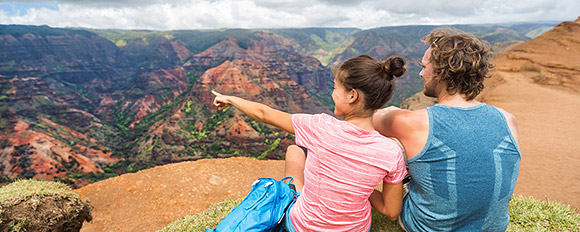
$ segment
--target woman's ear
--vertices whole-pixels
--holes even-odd
[[[350,94],[348,101],[349,99],[348,104],[353,103],[357,102],[357,101],[359,97],[358,91],[356,89],[352,89],[351,91],[350,89],[349,96]]]

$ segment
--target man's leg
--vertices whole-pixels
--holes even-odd
[[[293,176],[293,182],[296,188],[296,191],[302,191],[304,184],[304,171],[306,158],[306,154],[303,149],[296,145],[290,145],[287,149],[285,161],[285,176]]]

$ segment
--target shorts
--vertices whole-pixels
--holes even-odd
[[[308,153],[308,151],[306,147],[301,146],[297,145],[298,147],[302,149],[305,155],[305,159],[307,157]]]
[[[283,227],[283,231],[292,232],[297,232],[292,224],[290,217],[290,211],[291,209],[294,205],[296,201],[293,201],[288,207],[286,210],[284,218],[282,224],[283,224],[282,229]],[[301,195],[301,191],[297,192],[297,196],[296,200]]]

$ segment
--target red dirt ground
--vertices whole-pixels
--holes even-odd
[[[95,209],[93,213],[93,222],[85,223],[81,231],[154,231],[162,228],[177,219],[186,215],[198,213],[206,209],[211,203],[227,199],[242,198],[249,192],[251,183],[261,177],[271,177],[279,179],[283,177],[284,161],[258,160],[247,158],[229,158],[227,159],[213,159],[179,163],[156,167],[136,173],[128,174],[98,182],[75,190],[80,196],[89,198]]]

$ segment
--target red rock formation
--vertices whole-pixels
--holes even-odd
[[[243,93],[247,95],[255,95],[260,93],[262,88],[261,84],[263,83],[270,86],[276,84],[271,82],[269,83],[259,82],[255,81],[243,72],[246,70],[254,74],[258,74],[256,69],[252,70],[252,67],[258,66],[265,67],[254,60],[236,60],[233,62],[227,61],[215,68],[206,71],[202,77],[198,81],[196,88],[197,97],[206,105],[212,105],[213,96],[210,92],[211,90],[215,90],[219,92],[228,93],[234,92],[237,93]]]
[[[45,180],[51,180],[57,177],[66,177],[67,171],[76,170],[81,173],[98,172],[104,172],[100,167],[105,164],[109,164],[120,160],[119,158],[111,157],[112,153],[109,151],[104,152],[104,146],[95,146],[103,150],[96,150],[76,143],[71,150],[71,144],[66,144],[59,140],[55,139],[54,133],[58,133],[59,137],[65,138],[74,136],[77,139],[85,139],[88,144],[95,144],[95,140],[86,139],[87,137],[78,132],[59,125],[47,119],[43,119],[42,122],[43,127],[47,128],[47,131],[39,131],[32,128],[30,123],[20,120],[16,121],[12,130],[8,135],[4,133],[10,146],[5,147],[0,150],[0,157],[2,169],[2,174],[11,178],[22,177],[33,178]],[[82,185],[87,183],[78,182],[77,185]]]
[[[225,123],[219,126],[216,130],[216,135],[224,138],[229,141],[238,142],[258,142],[264,140],[264,137],[260,136],[257,131],[256,131],[244,121],[240,115],[236,114],[232,119]]]
[[[208,69],[219,65],[226,60],[248,59],[261,61],[268,59],[259,53],[250,53],[246,50],[238,46],[237,39],[229,38],[218,43],[206,50],[200,53],[196,54],[182,66],[189,70],[192,70],[198,74],[201,75]]]
[[[140,123],[142,119],[150,113],[154,112],[164,105],[172,102],[178,96],[187,90],[189,83],[186,82],[187,76],[185,71],[182,67],[178,67],[170,70],[160,69],[153,72],[145,73],[139,76],[136,86],[145,93],[142,97],[135,99],[130,99],[125,103],[127,107],[133,101],[134,101],[131,107],[131,111],[136,113],[131,124],[130,123],[129,128],[133,128],[136,124]],[[110,107],[113,105],[109,102],[105,101],[100,103],[105,107]],[[107,104],[109,105],[103,105],[103,103]],[[99,109],[101,112],[103,109]]]
[[[179,41],[172,40],[168,42],[172,45],[173,49],[175,52],[180,61],[184,61],[192,55],[191,51],[184,47],[180,41]]]
[[[132,128],[137,124],[141,122],[141,119],[148,115],[149,113],[153,112],[158,109],[159,105],[157,105],[154,99],[154,95],[147,95],[137,100],[133,106],[132,109],[137,112],[132,123],[130,124],[129,128]]]
[[[289,76],[280,70],[273,70],[258,61],[249,59],[241,59],[243,60],[227,61],[217,67],[209,70],[199,79],[194,92],[195,96],[208,106],[212,106],[213,96],[210,91],[213,90],[227,94],[233,94],[262,102],[273,107],[277,107],[284,108],[291,105],[293,112],[328,112],[328,109],[319,102],[315,100]]]

